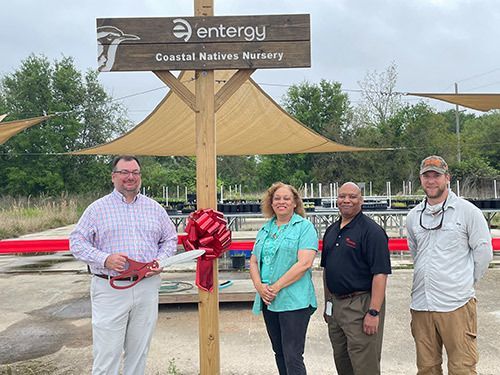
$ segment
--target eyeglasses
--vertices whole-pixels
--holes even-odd
[[[141,172],[136,170],[132,171],[124,170],[116,170],[112,172],[115,173],[119,174],[124,177],[126,177],[130,175],[131,174],[135,177],[137,177],[141,175]]]
[[[437,230],[442,228],[444,218],[445,210],[445,204],[447,199],[446,198],[442,205],[440,210],[436,213],[438,213],[442,212],[442,214],[440,222],[436,227],[428,228],[423,225],[422,221],[422,217],[424,212],[427,205],[427,199],[425,199],[424,204],[424,206],[420,214],[420,219],[419,223],[422,228],[426,230]]]

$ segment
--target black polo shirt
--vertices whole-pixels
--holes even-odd
[[[371,291],[373,274],[391,274],[391,268],[387,234],[382,227],[361,212],[340,230],[340,220],[331,225],[326,231],[323,240],[323,249],[321,259],[321,266],[325,268],[326,282],[328,289],[333,293],[339,295],[348,294],[357,291]]]

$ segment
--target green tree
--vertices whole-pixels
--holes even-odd
[[[254,192],[260,190],[260,187],[256,178],[257,172],[257,157],[253,155],[251,156],[219,156],[217,159],[217,172],[220,182],[226,186],[240,184],[248,190],[244,192]]]
[[[489,113],[477,118],[469,118],[463,123],[461,135],[462,142],[463,160],[466,161],[469,159],[483,159],[484,163],[496,171],[491,170],[488,168],[484,171],[479,173],[486,175],[496,174],[495,178],[500,171],[500,111]]]
[[[312,84],[306,81],[297,85],[293,85],[289,88],[282,101],[282,106],[288,113],[313,130],[326,137],[335,141],[341,141],[344,128],[348,122],[350,114],[350,106],[348,95],[342,92],[340,83],[329,81],[323,79],[317,84]]]
[[[309,128],[328,138],[338,142],[343,142],[351,116],[350,103],[347,94],[342,92],[340,83],[325,80],[321,80],[318,85],[307,82],[291,86],[283,98],[283,107],[287,112]],[[316,168],[320,164],[324,165],[323,159],[328,156],[317,154],[288,154],[284,155],[263,155],[257,169],[262,188],[269,186],[273,182],[280,180],[298,187],[307,182],[321,182],[326,172],[324,168]],[[327,167],[331,169],[335,164],[330,162]]]
[[[48,114],[57,114],[43,123],[26,130],[11,139],[0,147],[0,177],[4,183],[0,187],[0,193],[34,195],[42,193],[55,194],[65,191],[74,192],[94,191],[109,188],[109,158],[96,156],[78,156],[60,155],[66,152],[106,142],[112,137],[123,132],[129,125],[122,108],[117,104],[113,103],[97,80],[97,73],[89,70],[84,76],[76,69],[72,58],[66,57],[52,63],[44,56],[30,55],[15,72],[3,76],[0,82],[0,91],[1,105],[9,115],[8,120],[20,119]]]

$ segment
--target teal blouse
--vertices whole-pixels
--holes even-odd
[[[298,261],[298,250],[318,251],[318,237],[312,222],[294,213],[287,226],[278,231],[275,218],[268,221],[258,232],[252,253],[256,257],[262,281],[272,285]],[[314,287],[312,281],[312,273],[309,268],[301,278],[292,284],[282,289],[268,307],[270,311],[279,312],[296,310],[308,307],[317,308],[317,302]],[[257,315],[262,309],[262,300],[257,292],[252,311]],[[262,263],[265,257],[265,264]]]

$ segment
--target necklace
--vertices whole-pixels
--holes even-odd
[[[283,224],[279,226],[277,226],[277,228],[272,235],[273,239],[278,239],[284,231],[286,228],[288,224]]]
[[[262,254],[262,263],[269,266],[272,263],[274,254],[275,254],[278,243],[280,238],[286,230],[288,223],[287,224],[283,224],[279,226],[275,224],[269,233],[268,237],[264,246]]]

